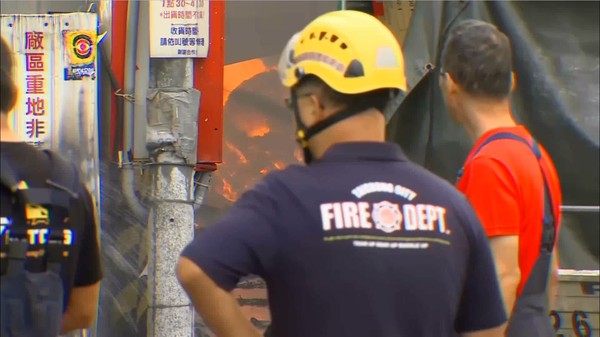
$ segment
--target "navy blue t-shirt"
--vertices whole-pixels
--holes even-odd
[[[268,175],[251,190],[244,194],[226,216],[203,232],[181,254],[192,260],[223,289],[231,291],[243,276],[254,274],[263,277],[267,284],[274,337],[451,337],[457,333],[492,328],[506,322],[506,316],[486,235],[466,199],[448,183],[408,160],[397,145],[388,143],[343,143],[331,147],[322,158],[307,166],[293,166]]]

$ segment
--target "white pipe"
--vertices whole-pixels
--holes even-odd
[[[600,206],[578,206],[562,205],[560,207],[563,212],[574,213],[600,213]]]
[[[136,170],[132,165],[128,165],[123,167],[121,180],[123,197],[124,197],[128,205],[135,216],[137,221],[141,221],[147,217],[147,210],[140,201],[140,198],[136,195],[135,190],[136,183],[135,174]]]
[[[195,176],[194,183],[194,209],[197,210],[201,207],[204,202],[205,196],[209,189],[212,176],[212,172],[210,171],[195,173],[200,176]]]
[[[101,92],[103,93],[100,98],[101,113],[99,117],[99,121],[100,125],[107,126],[111,125],[111,103],[112,95],[104,93],[111,93],[112,91],[110,75],[109,77],[103,73],[101,77],[102,79],[101,83],[97,84],[101,86]],[[100,26],[99,33],[110,32],[112,25],[112,0],[100,0],[98,7],[98,12],[100,19]],[[104,128],[101,135],[99,134],[100,147],[102,150],[99,157],[103,159],[109,158],[112,154],[110,144],[109,128]],[[101,66],[110,68],[112,38],[110,33],[105,35],[104,39],[102,41],[102,47],[98,46],[98,50],[97,55],[100,56],[99,53],[106,53],[101,62],[104,63],[106,58],[109,62]],[[101,72],[100,68],[97,72]]]
[[[123,122],[123,146],[125,166],[122,171],[122,189],[123,195],[131,209],[138,218],[142,219],[146,217],[146,210],[135,193],[136,180],[135,177],[135,168],[130,162],[133,157],[128,155],[133,149],[134,103],[129,99],[125,99]],[[124,94],[129,95],[133,95],[135,88],[137,49],[137,36],[139,12],[139,1],[129,1],[128,6],[128,13],[126,43],[125,54]]]
[[[128,15],[126,40],[124,72],[124,85],[122,94],[130,95],[134,94],[136,71],[137,45],[137,35],[139,11],[139,1],[129,1],[128,6]],[[123,135],[124,137],[124,152],[127,153],[132,150],[133,142],[133,114],[134,104],[130,99],[126,99],[124,109]]]

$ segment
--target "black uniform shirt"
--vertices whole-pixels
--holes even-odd
[[[497,327],[507,320],[486,235],[466,199],[448,183],[408,160],[397,145],[386,143],[343,143],[331,147],[323,157],[309,166],[294,166],[269,174],[251,190],[245,193],[225,217],[202,232],[181,254],[197,263],[223,290],[232,290],[243,275],[256,274],[266,279],[272,320],[272,334],[276,337],[434,337],[455,336],[456,333]]]
[[[84,206],[84,223],[81,227],[81,233],[72,233],[67,239],[73,245],[77,245],[79,250],[77,256],[71,256],[63,265],[61,269],[64,286],[65,310],[68,302],[71,288],[76,287],[88,286],[97,283],[102,277],[98,237],[98,232],[91,195],[82,183],[78,192]],[[0,148],[3,158],[9,160],[18,180],[24,180],[30,188],[37,187],[48,187],[45,180],[50,178],[51,170],[49,157],[45,153],[26,143],[0,142]],[[12,216],[12,210],[9,193],[3,190],[1,197],[1,206],[0,213],[2,220],[0,237],[4,238],[6,233],[10,226],[6,223]],[[44,248],[42,234],[40,230],[45,226],[35,224],[29,232],[30,244],[29,251],[39,251]],[[46,270],[43,261],[43,254],[38,258],[30,258],[26,264],[26,268],[33,272]],[[5,265],[6,261],[2,258],[2,264]]]

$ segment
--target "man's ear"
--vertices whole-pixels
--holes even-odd
[[[443,91],[448,95],[452,95],[457,93],[460,89],[460,87],[455,81],[450,73],[445,72],[441,74],[440,79],[440,84],[442,88]]]
[[[514,92],[516,90],[517,86],[517,77],[515,71],[511,72],[511,92]]]
[[[325,105],[320,95],[315,94],[309,97],[310,111],[312,115],[311,117],[316,121],[319,121],[327,117],[327,113],[325,107]]]

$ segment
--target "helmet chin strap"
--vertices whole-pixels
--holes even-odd
[[[306,137],[306,133],[307,129],[305,125],[302,121],[300,117],[299,107],[298,104],[297,95],[293,89],[290,98],[291,102],[290,102],[293,109],[294,116],[296,123],[296,140],[300,146],[303,152],[303,157],[304,161],[307,165],[311,163],[313,159],[313,157],[308,145],[308,138]]]
[[[291,104],[293,108],[295,118],[297,127],[296,135],[296,139],[303,151],[304,162],[308,165],[312,162],[314,158],[308,144],[309,139],[336,123],[365,111],[371,107],[367,107],[360,105],[349,107],[330,116],[316,123],[312,126],[308,127],[303,123],[300,117],[300,113],[296,93],[292,90],[291,97]]]

